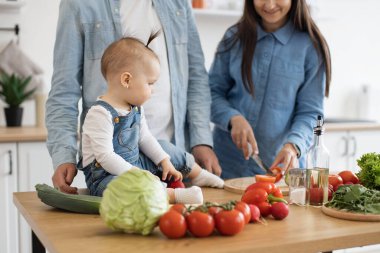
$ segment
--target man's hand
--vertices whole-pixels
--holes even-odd
[[[279,164],[282,164],[282,168],[285,172],[290,169],[299,167],[299,161],[297,157],[297,152],[294,147],[294,146],[288,143],[283,146],[283,147],[275,159],[275,160],[270,168],[271,169],[275,167],[278,167]]]
[[[250,155],[254,154],[258,154],[259,152],[257,144],[252,127],[251,126],[247,120],[241,115],[237,115],[232,117],[230,121],[231,127],[231,136],[233,141],[237,147],[243,151],[243,154],[246,160],[248,160]],[[248,146],[248,144],[250,144],[252,149],[252,154],[250,154]]]
[[[160,165],[162,168],[162,179],[164,182],[167,178],[169,180],[173,177],[174,177],[174,181],[182,181],[183,177],[181,173],[175,169],[171,162],[169,158],[165,158],[165,159],[161,161]]]
[[[199,146],[194,146],[192,149],[192,153],[194,157],[196,162],[203,168],[212,173],[218,176],[220,176],[222,172],[222,170],[220,166],[217,158],[214,152],[211,147],[204,145],[197,145]]]
[[[54,175],[52,176],[52,180],[54,187],[58,189],[62,192],[68,193],[71,194],[78,194],[78,190],[76,187],[72,187],[70,186],[73,181],[73,180],[77,173],[77,170],[75,164],[69,163],[65,163],[58,166],[58,167],[55,171]]]

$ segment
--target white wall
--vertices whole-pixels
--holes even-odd
[[[351,118],[364,117],[373,117],[380,121],[380,113],[376,113],[380,108],[380,99],[376,99],[380,92],[380,31],[379,27],[380,17],[378,13],[380,6],[380,0],[309,0],[316,6],[315,13],[318,25],[326,37],[331,49],[333,65],[333,77],[330,98],[326,100],[326,116],[331,117],[347,117]],[[59,0],[25,0],[26,4],[19,13],[0,10],[0,27],[14,26],[15,22],[19,24],[21,29],[20,36],[20,45],[27,55],[43,68],[45,72],[45,94],[50,88],[50,83],[52,72],[52,59],[56,25],[58,14]],[[203,48],[206,58],[206,65],[208,69],[218,42],[227,28],[238,20],[237,17],[195,15],[200,33]],[[373,95],[366,102],[374,101],[367,111],[373,111],[371,115],[358,114],[361,105],[366,103],[357,103],[362,84],[367,84],[371,86]],[[35,125],[34,101],[30,101],[24,105],[24,114],[23,125]],[[15,37],[10,33],[0,32],[0,49],[11,39]],[[213,0],[212,3],[220,7],[225,0]],[[4,125],[3,110],[0,110],[0,125]]]

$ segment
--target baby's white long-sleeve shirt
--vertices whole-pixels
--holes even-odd
[[[91,107],[87,114],[83,125],[82,142],[83,168],[95,160],[96,159],[106,171],[114,175],[119,175],[133,167],[129,162],[125,160],[119,155],[115,153],[113,146],[113,137],[114,127],[112,121],[112,116],[110,112],[102,106],[97,105],[92,107]],[[153,161],[157,165],[164,159],[170,156],[162,149],[162,148],[156,139],[151,133],[146,122],[143,109],[141,106],[141,117],[139,139],[138,143],[140,151]],[[120,116],[124,116],[131,112],[130,111],[122,110],[115,108],[119,115]]]

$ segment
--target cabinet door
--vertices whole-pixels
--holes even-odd
[[[52,182],[51,178],[53,175],[54,171],[50,155],[49,154],[45,142],[22,142],[18,144],[18,153],[20,177],[19,178],[19,191],[35,191],[35,185],[44,183],[52,186]],[[29,226],[21,215],[20,216],[20,253],[26,253],[31,252],[31,231]],[[80,170],[74,180],[73,185],[79,188],[85,188],[86,186],[84,177],[82,172]]]
[[[0,252],[8,253],[19,252],[18,243],[18,222],[17,215],[18,213],[16,207],[14,206],[12,197],[14,192],[18,191],[17,176],[18,178],[17,155],[16,143],[2,143],[0,146],[0,216]]]
[[[350,143],[351,149],[352,151],[348,154],[350,157],[350,162],[353,169],[354,167],[354,172],[358,172],[359,168],[356,160],[360,158],[363,154],[373,152],[380,153],[380,131],[370,130],[372,131],[354,131],[350,132],[351,139]]]
[[[330,174],[336,173],[340,171],[348,169],[349,164],[348,163],[348,159],[347,155],[349,151],[348,143],[349,137],[347,131],[335,131],[331,132],[326,132],[324,136],[325,147],[329,150],[330,158]]]

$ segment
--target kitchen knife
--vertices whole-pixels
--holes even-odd
[[[251,153],[250,158],[252,158],[253,159],[262,171],[269,175],[274,176],[276,176],[273,172],[266,167],[261,159],[258,154],[252,154],[252,147],[249,142],[248,144],[248,148],[250,155]]]
[[[277,176],[263,164],[263,162],[259,156],[260,155],[254,154],[252,155],[251,156],[251,157],[262,170],[268,175],[273,176]]]

